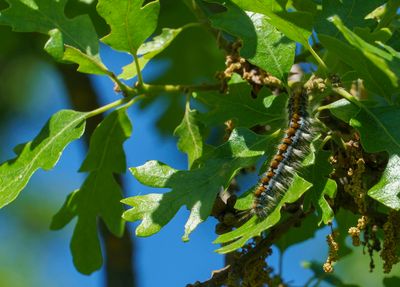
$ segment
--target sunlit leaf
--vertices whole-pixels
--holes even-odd
[[[400,196],[399,198],[400,190],[400,175],[399,171],[400,165],[400,157],[398,154],[390,155],[389,161],[384,172],[381,177],[378,183],[371,188],[368,192],[368,195],[385,205],[391,208],[396,210],[400,210]]]
[[[177,37],[184,28],[185,27],[176,29],[163,28],[161,35],[156,36],[151,40],[142,44],[139,48],[137,52],[141,57],[139,59],[139,64],[142,70],[144,69],[148,62],[153,58],[160,53],[170,45],[173,40]],[[123,72],[119,76],[119,78],[126,79],[130,79],[136,76],[137,72],[135,63],[131,63],[123,67]]]
[[[151,161],[142,166],[130,169],[134,176],[143,184],[158,187],[171,188],[171,191],[163,194],[150,194],[132,197],[122,200],[126,204],[133,207],[123,214],[123,218],[129,221],[143,220],[135,231],[138,236],[149,236],[157,232],[170,221],[182,206],[186,206],[190,211],[190,216],[185,226],[184,241],[189,239],[189,234],[202,222],[208,218],[217,194],[222,189],[226,189],[230,181],[239,169],[254,164],[264,151],[273,146],[276,135],[264,136],[257,135],[246,129],[235,129],[227,143],[220,146],[203,159],[201,167],[189,171],[181,170],[175,170],[162,163]]]
[[[244,10],[255,12],[263,14],[269,17],[269,22],[288,37],[292,40],[300,43],[305,46],[309,46],[308,39],[311,35],[313,26],[313,15],[310,13],[302,11],[289,12],[284,9],[277,0],[231,0]]]
[[[360,108],[345,99],[341,99],[341,100],[336,101],[328,105],[321,107],[321,109],[329,109],[332,114],[339,119],[347,123],[349,123],[351,119],[352,118],[356,116],[359,112]]]
[[[251,16],[257,35],[257,48],[254,56],[248,58],[249,62],[261,68],[282,80],[286,81],[291,68],[294,63],[295,49],[296,47],[295,42],[287,38],[272,25],[268,21],[268,17],[258,14],[253,14]]]
[[[352,67],[364,81],[366,88],[381,96],[385,97],[390,102],[395,95],[399,96],[399,80],[396,74],[396,70],[400,69],[399,59],[395,58],[392,54],[365,41],[347,28],[337,16],[333,16],[332,20],[335,25],[347,40],[349,44],[347,44],[334,37],[320,34],[319,37],[320,41],[328,50],[339,58],[348,65]]]
[[[117,50],[128,52],[133,55],[136,54],[140,46],[154,31],[156,29],[158,16],[160,6],[158,0],[150,2],[142,7],[144,0],[100,0],[97,6],[97,10],[111,28],[111,32],[101,40],[105,43]]]
[[[45,34],[49,34],[53,29],[57,29],[62,33],[63,42],[50,38],[50,42],[58,43],[57,50],[62,50],[64,43],[80,50],[86,54],[94,56],[98,55],[98,42],[97,35],[89,16],[85,15],[81,15],[74,18],[70,19],[65,16],[64,11],[67,0],[52,1],[46,0],[6,0],[10,4],[9,8],[0,12],[0,24],[10,25],[14,31],[21,32],[37,32]]]
[[[253,237],[260,236],[262,232],[272,227],[279,222],[281,215],[280,210],[285,203],[293,203],[303,195],[303,194],[313,185],[296,174],[292,183],[279,203],[273,211],[264,219],[260,220],[255,216],[251,218],[243,225],[237,229],[219,236],[213,243],[227,243],[222,247],[216,251],[222,253],[229,253],[241,247]],[[249,193],[246,198],[252,198],[254,194]],[[250,208],[249,204],[248,208]]]
[[[70,110],[62,110],[53,115],[35,138],[34,140],[25,144],[17,146],[15,150],[17,154],[17,157],[6,162],[0,166],[0,207],[7,205],[15,199],[26,185],[31,177],[37,169],[41,168],[45,170],[51,170],[59,159],[65,147],[71,142],[81,137],[84,131],[86,113],[82,113]]]
[[[256,13],[251,13],[247,14],[237,6],[229,1],[224,1],[223,4],[227,11],[212,15],[210,19],[214,27],[224,30],[231,34],[240,38],[243,42],[243,46],[240,51],[241,55],[255,65],[261,68],[282,80],[286,80],[289,72],[294,62],[295,47],[295,43],[287,38],[272,25],[268,22],[270,18],[264,15]],[[212,2],[220,3],[218,0]]]
[[[65,51],[63,56],[63,60],[72,62],[78,64],[79,66],[77,70],[80,72],[84,73],[102,75],[110,75],[111,73],[104,64],[100,61],[98,57],[93,57],[84,53],[77,49],[71,46],[66,46]]]
[[[199,115],[198,111],[190,109],[189,103],[187,103],[184,116],[180,125],[175,129],[174,135],[179,137],[178,143],[178,147],[181,151],[186,153],[188,156],[188,163],[189,169],[195,160],[202,156],[203,152],[203,144],[204,140],[203,136],[204,132],[204,127],[203,123],[199,121]]]

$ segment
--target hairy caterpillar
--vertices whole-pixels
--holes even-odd
[[[288,107],[289,119],[289,126],[285,134],[278,147],[278,151],[272,159],[266,172],[260,177],[259,182],[254,191],[254,198],[251,213],[255,214],[258,218],[264,218],[268,216],[277,205],[284,195],[291,183],[295,172],[300,167],[300,162],[309,149],[309,144],[313,137],[311,130],[311,124],[307,110],[308,96],[306,90],[299,86],[294,88],[290,96]]]

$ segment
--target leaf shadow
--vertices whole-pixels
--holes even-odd
[[[164,187],[171,188],[171,191],[164,193],[158,202],[156,207],[151,211],[149,215],[153,224],[163,227],[171,220],[184,204],[191,212],[186,225],[189,234],[199,223],[206,220],[210,215],[216,198],[221,189],[226,189],[232,177],[240,168],[253,165],[264,153],[269,146],[274,145],[278,132],[268,136],[261,136],[254,133],[246,132],[247,129],[236,129],[235,140],[228,141],[217,149],[204,156],[200,161],[199,167],[189,171],[185,170],[174,173],[166,180]],[[243,150],[247,151],[242,153]]]
[[[205,10],[215,27],[224,31],[229,34],[242,39],[243,41],[243,46],[241,49],[241,55],[246,58],[251,58],[256,54],[257,42],[257,35],[255,27],[248,14],[237,5],[231,1],[203,0],[201,5],[204,11]],[[224,35],[228,41],[231,41],[228,35]],[[214,8],[216,3],[220,7]],[[214,6],[209,6],[211,2]],[[234,30],[230,28],[234,26]]]

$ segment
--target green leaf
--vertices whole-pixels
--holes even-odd
[[[14,31],[21,32],[37,32],[51,35],[50,42],[57,43],[58,47],[53,47],[53,49],[63,50],[63,43],[74,47],[89,55],[96,56],[98,53],[98,41],[96,32],[92,23],[88,15],[81,15],[69,20],[64,14],[65,5],[67,0],[52,1],[46,0],[6,0],[11,6],[7,9],[0,12],[0,24],[10,25]],[[53,34],[50,32],[54,29],[58,29],[62,34],[63,41],[59,41],[60,39],[53,39]],[[53,56],[58,53],[52,53]]]
[[[277,0],[231,0],[244,10],[250,11],[263,14],[269,17],[269,22],[288,37],[292,40],[300,43],[306,47],[309,47],[308,39],[311,35],[313,27],[313,15],[310,13],[302,11],[293,11],[289,12],[284,9]]]
[[[218,13],[210,16],[209,18],[212,24],[215,28],[223,30],[239,38],[243,41],[243,46],[240,51],[241,55],[246,58],[254,57],[256,53],[257,43],[258,36],[255,30],[255,28],[249,16],[241,9],[235,4],[230,1],[212,0],[208,0],[206,2],[217,3],[223,6],[227,10],[224,12]]]
[[[300,226],[296,226],[287,231],[284,236],[281,237],[275,244],[275,245],[280,251],[282,253],[287,249],[292,246],[314,237],[314,235],[318,229],[318,222],[319,220],[317,216],[311,214],[302,221]]]
[[[388,52],[394,57],[398,59],[400,59],[400,52],[395,50],[394,48],[388,45],[386,45],[381,42],[377,42],[377,44],[383,48]]]
[[[202,156],[203,152],[203,138],[204,128],[203,124],[199,120],[199,113],[195,110],[191,110],[189,102],[187,103],[184,116],[181,123],[175,130],[174,135],[179,137],[178,144],[179,151],[180,150],[188,155],[188,165],[189,169],[190,169],[194,161]]]
[[[364,82],[366,89],[378,95],[391,99],[396,92],[396,90],[386,72],[392,73],[389,69],[386,71],[382,69],[387,65],[383,58],[377,60],[374,56],[372,57],[378,61],[374,62],[366,57],[357,49],[335,38],[320,34],[319,39],[323,46],[327,48],[331,54],[352,68],[348,71],[356,71],[358,77],[364,80]],[[380,63],[384,63],[383,67]]]
[[[339,257],[342,258],[352,253],[354,249],[352,245],[348,240],[348,231],[350,227],[356,226],[359,218],[359,215],[353,213],[345,209],[342,208],[337,211],[336,210],[335,219],[337,226],[336,230],[338,231],[339,235],[336,241],[337,241],[340,247],[339,252]]]
[[[119,79],[128,80],[134,78],[138,73],[135,62],[131,62],[131,63],[123,67],[123,72],[120,74],[118,76]],[[144,68],[148,63],[151,59],[148,59],[144,57],[140,57],[139,59],[138,57],[138,63],[141,70],[145,69]]]
[[[99,57],[94,57],[90,55],[86,54],[75,48],[71,46],[65,45],[65,51],[63,56],[63,60],[72,62],[78,64],[79,66],[77,70],[80,72],[84,73],[100,75],[110,75],[112,74],[107,68],[100,60]]]
[[[249,62],[263,69],[279,79],[286,81],[291,68],[294,63],[294,59],[296,46],[295,42],[287,38],[272,25],[268,23],[268,17],[258,14],[254,14],[250,17],[255,27],[257,38],[256,52],[254,56],[248,58]]]
[[[106,117],[100,125],[96,129],[92,136],[87,156],[80,169],[81,172],[86,172],[104,170],[113,173],[124,173],[126,170],[125,153],[123,149],[123,144],[130,136],[132,131],[132,127],[129,119],[126,113],[126,108],[119,108]]]
[[[310,12],[312,14],[316,14],[317,10],[318,12],[318,6],[316,2],[312,0],[292,0],[292,4],[294,8],[298,11]]]
[[[67,197],[63,205],[57,213],[53,217],[51,222],[50,229],[55,230],[61,229],[62,228],[66,226],[76,215],[77,203],[76,205],[77,199],[77,195],[79,195],[79,189],[77,189],[70,193]]]
[[[400,196],[399,198],[400,190],[400,174],[399,170],[400,166],[400,156],[397,154],[390,156],[387,166],[378,183],[371,188],[368,192],[368,195],[385,205],[391,208],[396,210],[400,210]]]
[[[372,31],[368,28],[366,27],[354,27],[354,32],[366,41],[373,44],[374,43],[378,41],[385,42],[387,42],[392,36],[392,34],[389,28],[385,28],[378,30],[370,32]]]
[[[15,149],[17,152],[17,157],[6,162],[0,166],[0,208],[12,202],[26,185],[35,171],[40,168],[47,170],[52,169],[59,159],[65,147],[74,140],[80,138],[84,131],[85,125],[85,119],[86,113],[77,112],[70,110],[62,110],[52,116],[33,141],[27,143],[19,146]]]
[[[391,101],[394,95],[399,95],[398,82],[398,78],[396,74],[396,68],[400,67],[398,59],[384,50],[370,44],[365,41],[347,28],[337,16],[332,17],[332,21],[349,43],[351,45],[348,45],[339,40],[329,36],[323,35],[318,35],[321,42],[328,50],[354,69],[365,82],[366,88],[384,97],[390,101]]]
[[[55,215],[51,224],[51,229],[58,229],[63,227],[77,215],[78,219],[71,241],[71,249],[75,266],[81,272],[88,275],[102,266],[102,258],[100,244],[98,236],[97,226],[98,218],[101,218],[105,223],[108,229],[116,236],[122,236],[124,229],[124,223],[121,217],[123,212],[123,207],[120,202],[122,198],[122,191],[114,176],[117,173],[122,173],[126,171],[125,155],[123,149],[123,144],[130,136],[132,128],[124,107],[113,112],[105,118],[95,130],[91,138],[89,149],[88,153],[80,169],[81,172],[90,172],[80,189],[75,191],[68,196],[66,201],[60,211]]]
[[[234,129],[229,140],[202,159],[202,166],[189,171],[183,170],[175,170],[159,162],[151,161],[140,167],[130,169],[133,174],[142,184],[158,187],[171,188],[171,191],[163,194],[150,194],[131,197],[123,200],[124,203],[133,207],[124,213],[123,218],[128,221],[143,220],[136,230],[136,236],[149,236],[157,232],[170,221],[180,208],[184,205],[190,210],[190,215],[185,227],[185,232],[182,239],[187,242],[190,233],[202,222],[208,218],[217,194],[228,186],[230,181],[241,168],[253,165],[266,149],[272,149],[277,134],[266,136],[260,136],[246,129]]]
[[[101,39],[102,41],[117,50],[124,51],[136,56],[139,46],[153,33],[157,26],[157,22],[160,5],[158,0],[147,3],[146,5],[142,7],[144,0],[99,0],[97,7],[97,10],[101,17],[103,17],[107,23],[111,28],[111,33]]]
[[[294,62],[295,48],[295,42],[291,41],[287,38],[273,26],[268,22],[270,18],[264,15],[256,13],[252,13],[248,15],[236,5],[229,1],[219,2],[221,1],[208,1],[210,2],[219,3],[225,7],[227,11],[210,16],[212,25],[242,39],[243,45],[240,51],[241,55],[255,65],[261,68],[282,80],[286,80],[289,72]]]
[[[233,120],[235,125],[239,127],[252,127],[258,124],[263,125],[267,125],[268,130],[275,130],[281,127],[286,121],[286,98],[284,94],[275,97],[269,90],[265,89],[261,90],[256,99],[251,97],[251,86],[247,83],[240,83],[238,84],[229,85],[229,94],[223,94],[216,92],[210,92],[198,93],[195,98],[210,108],[209,112],[200,115],[203,122],[208,126],[221,124],[228,120]]]
[[[130,170],[134,176],[138,181],[144,185],[152,187],[161,188],[166,187],[169,180],[178,170],[174,169],[167,165],[157,161],[149,161],[143,165],[135,168],[131,168]]]
[[[139,65],[141,68],[143,70],[149,61],[168,47],[171,43],[180,33],[185,27],[180,28],[176,29],[163,28],[161,34],[155,37],[151,40],[142,44],[139,48],[137,52],[141,56],[139,59]],[[119,76],[119,78],[127,80],[132,78],[137,75],[136,64],[133,62],[123,67],[123,72]]]
[[[292,183],[286,192],[284,196],[275,209],[271,213],[269,216],[264,219],[260,220],[255,216],[251,218],[243,225],[237,229],[219,236],[213,243],[228,243],[216,251],[219,253],[229,253],[243,246],[247,241],[256,236],[260,236],[262,232],[272,227],[279,222],[281,217],[280,210],[285,203],[293,203],[303,195],[303,194],[313,185],[296,174]],[[254,194],[249,193],[246,198],[252,198]]]
[[[304,175],[312,180],[316,179],[312,176],[315,172],[315,166],[321,164],[315,154],[316,150],[313,143],[311,151],[307,157],[302,162],[303,169],[295,174],[293,181],[282,199],[273,211],[266,218],[261,220],[254,216],[238,229],[219,236],[214,243],[229,243],[216,251],[225,254],[243,246],[246,242],[252,238],[260,235],[264,231],[272,227],[280,221],[281,217],[280,210],[285,203],[290,203],[294,202],[298,199],[308,190],[312,188],[311,192],[315,193],[317,189],[313,187],[313,184],[297,174]],[[253,203],[254,197],[253,193],[255,186],[253,186],[240,197],[235,204],[235,208],[239,210],[249,211]],[[317,184],[325,182],[323,178],[316,180]]]
[[[385,287],[396,287],[400,285],[400,278],[395,276],[391,276],[393,277],[388,277],[384,278],[383,283]]]
[[[379,48],[365,41],[346,27],[338,16],[333,16],[331,19],[334,24],[343,35],[350,44],[355,47],[361,52],[369,59],[373,62],[378,64],[381,63],[381,65],[386,66],[386,61],[380,62],[377,60],[381,58],[389,62],[394,61],[394,55],[385,51],[385,50]],[[397,78],[395,72],[387,71],[387,73],[391,80],[393,84],[397,86]]]
[[[386,151],[390,154],[400,154],[400,131],[397,124],[400,122],[400,111],[398,107],[394,106],[386,106],[384,107],[369,108],[365,107],[355,117],[350,120],[350,125],[359,131],[362,145],[366,151],[371,153],[383,151]]]
[[[59,61],[63,58],[64,52],[64,41],[62,33],[59,29],[53,29],[48,32],[50,37],[48,41],[46,43],[44,47],[44,50],[50,55],[54,58]]]
[[[278,9],[282,9],[278,2],[274,0],[273,1],[265,0],[252,0],[254,1],[246,0],[232,0],[232,2],[239,6],[242,9],[246,11],[250,11],[260,13],[264,10],[269,9],[267,10]]]
[[[333,198],[336,192],[337,186],[335,181],[328,178],[333,169],[331,165],[328,160],[331,154],[325,151],[319,150],[316,154],[315,162],[311,165],[306,167],[301,174],[308,181],[313,183],[313,185],[308,192],[304,200],[306,206],[308,202],[312,203],[316,209],[318,215],[320,219],[318,223],[319,225],[322,221],[325,224],[331,223],[334,217],[334,213],[330,206],[325,197],[326,196]]]
[[[330,17],[336,15],[340,17],[345,25],[351,29],[355,27],[373,27],[375,21],[371,19],[366,19],[366,16],[376,8],[381,5],[387,1],[381,0],[371,0],[367,1],[361,0],[322,0],[322,8],[321,12],[317,15],[316,19],[315,28],[316,32],[334,37],[338,37],[339,33],[333,24],[326,20]]]
[[[400,209],[399,191],[400,183],[400,178],[398,175],[398,168],[400,165],[399,157],[400,153],[400,131],[397,123],[400,122],[400,112],[398,106],[387,106],[371,108],[363,105],[361,109],[349,102],[346,104],[335,106],[336,114],[342,115],[343,120],[348,120],[349,124],[359,132],[363,148],[370,153],[375,153],[385,151],[389,154],[389,161],[383,174],[379,182],[368,191],[369,196],[389,207],[397,210]],[[345,99],[340,101],[345,104]],[[350,110],[354,111],[351,113],[346,112]],[[353,112],[359,109],[358,113]],[[349,109],[349,105],[354,106]]]
[[[341,99],[339,100],[322,107],[320,107],[320,111],[321,110],[329,109],[332,114],[339,119],[347,123],[359,113],[360,109],[360,108],[345,99]]]
[[[398,0],[390,0],[383,6],[385,7],[379,7],[383,9],[377,9],[376,12],[378,13],[383,10],[384,14],[380,17],[378,27],[380,29],[379,31],[387,29],[389,30],[392,37],[387,43],[387,44],[392,45],[394,49],[399,49],[399,31],[398,26],[399,22],[398,15],[398,11],[400,7],[400,1]]]

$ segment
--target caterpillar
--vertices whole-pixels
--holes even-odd
[[[251,212],[261,219],[267,217],[277,205],[284,195],[293,180],[294,175],[300,166],[300,162],[308,152],[310,143],[313,137],[311,129],[311,121],[307,111],[308,95],[305,88],[298,86],[292,90],[288,104],[289,124],[284,136],[280,142],[276,153],[270,162],[267,171],[261,176],[257,185],[254,191],[254,197]]]

